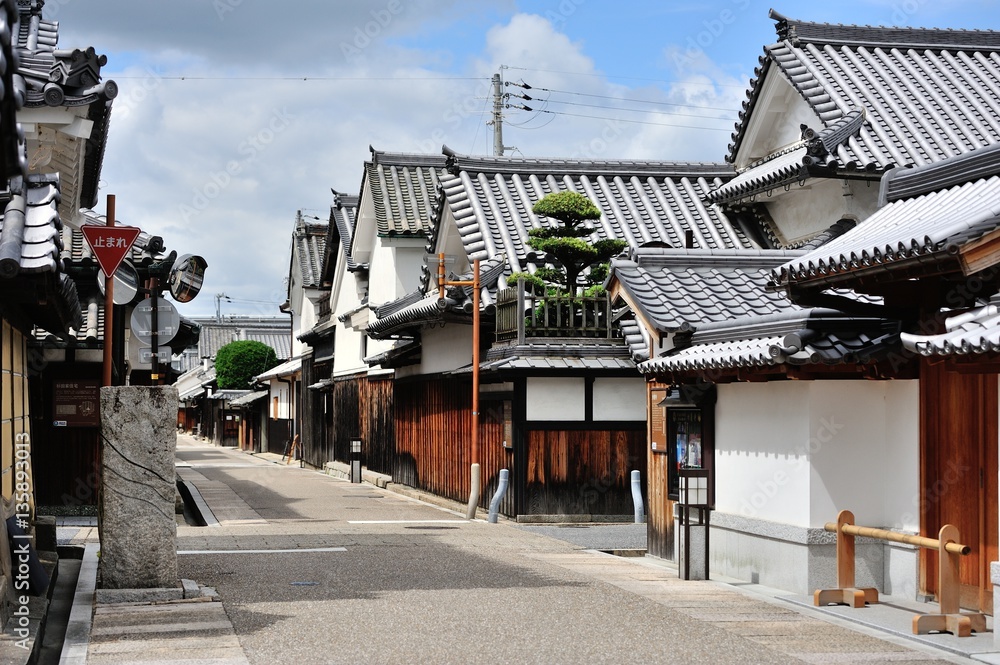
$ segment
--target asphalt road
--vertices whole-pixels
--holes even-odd
[[[858,657],[892,653],[894,662],[945,662],[880,640],[818,621],[804,620],[793,610],[752,603],[743,595],[708,583],[667,583],[663,572],[605,555],[584,552],[582,546],[511,525],[467,521],[452,513],[367,485],[355,485],[308,470],[276,465],[236,451],[192,446],[182,440],[177,457],[206,478],[229,486],[258,519],[229,522],[220,527],[179,527],[178,549],[215,552],[179,555],[180,576],[217,588],[249,662],[260,665],[327,663],[751,663],[854,662],[837,647],[848,636]],[[719,620],[705,620],[703,616],[728,609],[752,618],[754,630],[718,614]],[[830,659],[802,657],[830,652]],[[652,592],[633,593],[642,585]]]

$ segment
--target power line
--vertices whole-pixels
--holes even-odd
[[[544,109],[535,109],[522,105],[509,105],[507,107],[529,111],[582,118],[603,120],[636,124],[673,127],[714,131],[719,131],[732,132],[732,128],[694,126],[671,123],[665,123],[599,116],[571,113],[563,111],[555,111]]]
[[[490,80],[484,77],[452,77],[430,76],[275,76],[202,76],[178,75],[161,75],[153,73],[142,76],[132,76],[112,73],[105,74],[105,78],[112,77],[117,80],[144,80],[152,78],[159,80],[194,81],[332,81],[359,81],[376,80],[380,81],[411,80],[469,81],[479,81]]]
[[[661,79],[597,73],[588,73],[546,69],[538,69],[510,66],[506,66],[507,69],[512,69],[522,71],[530,71],[592,77],[612,79],[637,80],[644,81],[666,83],[681,83],[681,81],[665,79]],[[687,82],[688,85],[700,85],[737,88],[746,90],[748,86],[733,84],[710,83],[698,84],[700,83]]]
[[[653,109],[636,109],[594,104],[589,104],[548,98],[546,99],[537,101],[545,101],[546,103],[561,104],[614,111],[654,114],[671,116],[704,118],[707,120],[718,120],[731,122],[731,118],[715,118],[697,114],[673,112],[662,111]],[[527,96],[514,95],[514,97],[522,98],[528,100],[538,99]]]
[[[507,85],[534,90],[542,90],[548,92],[622,101],[664,106],[672,106],[704,110],[732,111],[732,108],[717,107],[649,100],[634,98],[629,98],[561,90],[532,86],[523,82],[523,79],[521,83],[508,82]]]

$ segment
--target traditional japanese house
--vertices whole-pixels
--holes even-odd
[[[702,313],[653,317],[650,329],[680,317],[688,326],[638,367],[650,380],[650,410],[651,436],[677,446],[670,409],[695,409],[703,420],[702,449],[713,449],[714,490],[710,556],[713,569],[735,577],[805,593],[832,584],[831,537],[821,528],[843,508],[853,510],[859,522],[916,534],[951,518],[954,502],[943,500],[943,488],[963,465],[929,442],[928,430],[950,420],[926,414],[930,368],[899,349],[898,331],[910,331],[939,307],[944,280],[933,281],[886,270],[913,248],[925,246],[924,227],[897,242],[882,242],[880,221],[899,200],[925,187],[917,173],[934,174],[935,163],[966,169],[961,156],[1000,142],[996,59],[1000,32],[814,24],[774,14],[779,41],[765,48],[727,158],[738,174],[703,198],[745,221],[748,232],[767,249],[808,251],[786,263],[770,277],[790,301],[784,312],[736,312],[720,321]],[[860,546],[859,581],[913,599],[933,592],[933,569],[914,547],[872,543]],[[844,264],[894,276],[882,287],[856,288],[850,279],[832,280],[831,255]],[[650,534],[667,550],[671,503],[667,498],[650,502]],[[980,586],[970,590],[966,604],[987,609],[988,549],[971,566]],[[618,293],[636,310],[649,305],[623,272]],[[915,200],[910,216],[929,219],[939,212]],[[941,224],[926,238],[952,237],[954,230]],[[933,265],[919,251],[905,265]],[[961,400],[981,394],[962,384]],[[672,288],[675,276],[663,276],[661,288]],[[989,387],[981,387],[985,406],[990,409]],[[986,469],[983,492],[997,471]],[[982,450],[981,435],[965,445]],[[759,295],[769,279],[753,280]],[[959,298],[952,307],[969,307],[973,302]],[[911,179],[898,167],[917,167]],[[982,506],[975,514],[995,523]],[[840,256],[847,245],[861,249]],[[995,495],[980,504],[996,506]],[[965,382],[989,381],[965,375]],[[977,483],[959,483],[972,492]]]
[[[962,606],[992,613],[996,576],[989,571],[998,559],[998,430],[997,306],[994,301],[1000,287],[1000,215],[1000,143],[916,168],[893,170],[882,179],[880,210],[851,232],[773,271],[774,285],[798,300],[841,287],[882,298],[886,309],[903,322],[902,346],[892,360],[897,365],[916,364],[919,378],[912,393],[909,415],[919,434],[885,461],[905,482],[906,493],[893,499],[904,512],[885,516],[887,520],[934,538],[943,524],[957,525],[963,542],[973,549],[961,566]],[[937,592],[936,559],[921,551],[917,571],[917,590],[929,596]]]
[[[308,442],[309,449],[324,448],[333,424],[334,404],[330,388],[333,384],[334,328],[338,323],[332,313],[331,301],[332,287],[340,263],[344,260],[354,225],[357,197],[343,196],[334,192],[335,199],[330,211],[329,219],[321,226],[313,226],[311,235],[296,234],[296,244],[302,284],[308,286],[308,298],[313,314],[308,321],[302,320],[296,325],[293,317],[293,333],[302,346],[302,385],[299,427],[302,442]],[[296,311],[296,305],[292,303],[292,311]]]
[[[305,462],[320,467],[331,461],[349,462],[351,441],[361,439],[363,465],[374,471],[394,476],[399,483],[413,480],[406,471],[410,466],[405,456],[396,455],[394,412],[394,372],[388,359],[420,354],[418,344],[371,338],[366,333],[370,320],[405,307],[400,298],[418,288],[432,220],[439,204],[439,180],[445,164],[445,156],[388,153],[372,149],[372,157],[364,166],[360,195],[354,198],[335,192],[331,216],[327,269],[333,273],[329,320],[318,325],[302,339],[317,349],[331,344],[334,351],[332,372],[327,375],[314,374],[311,378],[313,389],[320,392],[326,409],[324,435],[303,439]]]
[[[60,257],[62,220],[59,211],[59,179],[49,174],[30,174],[19,116],[25,102],[22,75],[15,65],[19,15],[16,2],[1,0],[0,5],[0,153],[0,194],[5,212],[0,218],[0,404],[0,546],[5,553],[13,550],[5,521],[19,513],[30,523],[33,518],[36,501],[32,486],[39,470],[55,463],[39,456],[34,440],[37,403],[30,396],[45,361],[32,343],[33,326],[40,325],[67,337],[71,329],[80,325],[80,306],[75,284],[67,277]],[[11,556],[0,557],[0,623],[6,624],[12,612],[15,595]],[[14,81],[22,83],[20,95]]]
[[[510,469],[512,486],[500,510],[521,520],[560,519],[619,519],[634,512],[628,477],[634,469],[646,476],[645,385],[635,368],[629,345],[644,345],[633,322],[621,322],[605,298],[578,298],[581,309],[592,307],[595,315],[576,322],[544,318],[545,298],[526,292],[519,284],[505,284],[505,275],[545,265],[547,259],[526,245],[528,231],[548,223],[531,212],[533,205],[548,193],[570,189],[583,194],[602,210],[589,239],[616,238],[635,248],[645,245],[690,247],[723,252],[759,248],[740,220],[727,218],[718,207],[700,200],[733,175],[726,165],[493,158],[461,156],[446,149],[447,165],[440,177],[442,197],[428,253],[450,257],[446,281],[470,281],[475,259],[480,259],[481,365],[479,432],[482,479],[481,505],[487,505],[500,468]],[[423,270],[419,288],[392,302],[370,309],[365,330],[372,339],[396,340],[392,350],[368,360],[395,369],[396,454],[402,467],[396,479],[457,500],[466,500],[470,493],[473,312],[472,287],[450,287],[439,295],[434,259]]]
[[[60,407],[68,413],[76,402],[94,402],[100,377],[100,351],[96,351],[96,363],[91,371],[84,367],[91,352],[79,341],[96,322],[88,308],[88,290],[97,291],[97,284],[80,283],[71,259],[73,228],[85,219],[80,210],[96,204],[112,101],[118,92],[115,82],[101,79],[101,69],[107,60],[92,48],[76,49],[58,46],[58,24],[43,17],[43,3],[37,0],[17,2],[17,15],[5,25],[11,26],[11,47],[17,56],[5,59],[4,90],[15,96],[21,125],[28,189],[14,197],[27,217],[41,226],[26,231],[23,237],[49,276],[31,288],[3,288],[5,296],[52,303],[67,310],[54,319],[37,321],[28,343],[32,361],[30,396],[34,456],[48,463],[36,465],[33,486],[40,506],[96,502],[97,433],[92,412],[89,418],[55,417],[55,400],[68,400]],[[18,133],[5,123],[3,136],[18,137]]]

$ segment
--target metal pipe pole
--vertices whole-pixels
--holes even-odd
[[[152,385],[160,385],[158,354],[159,353],[158,334],[158,328],[159,324],[158,317],[159,300],[158,295],[158,279],[154,277],[149,280],[149,286],[151,293],[151,302],[152,306],[151,319],[151,351],[152,355],[151,360],[151,379]]]
[[[439,298],[444,299],[444,286],[471,286],[473,299],[473,337],[472,360],[472,414],[470,485],[470,494],[467,511],[467,519],[475,518],[481,492],[481,473],[479,461],[479,404],[480,324],[480,259],[475,259],[473,263],[473,280],[446,280],[444,271],[445,255],[439,252],[437,275]]]
[[[481,492],[481,468],[479,462],[479,375],[480,355],[479,351],[480,333],[480,260],[475,258],[473,266],[473,337],[472,360],[472,437],[470,495],[467,513],[467,519],[475,518]]]
[[[114,275],[105,275],[104,333],[103,363],[103,385],[107,387],[112,386],[113,347],[114,279]],[[111,227],[115,226],[115,195],[109,194],[107,198],[106,227]]]

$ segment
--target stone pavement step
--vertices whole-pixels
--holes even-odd
[[[101,665],[115,663],[208,663],[247,664],[246,659],[222,603],[209,601],[197,603],[183,602],[143,605],[127,604],[98,606],[94,614],[87,660],[88,665]]]

